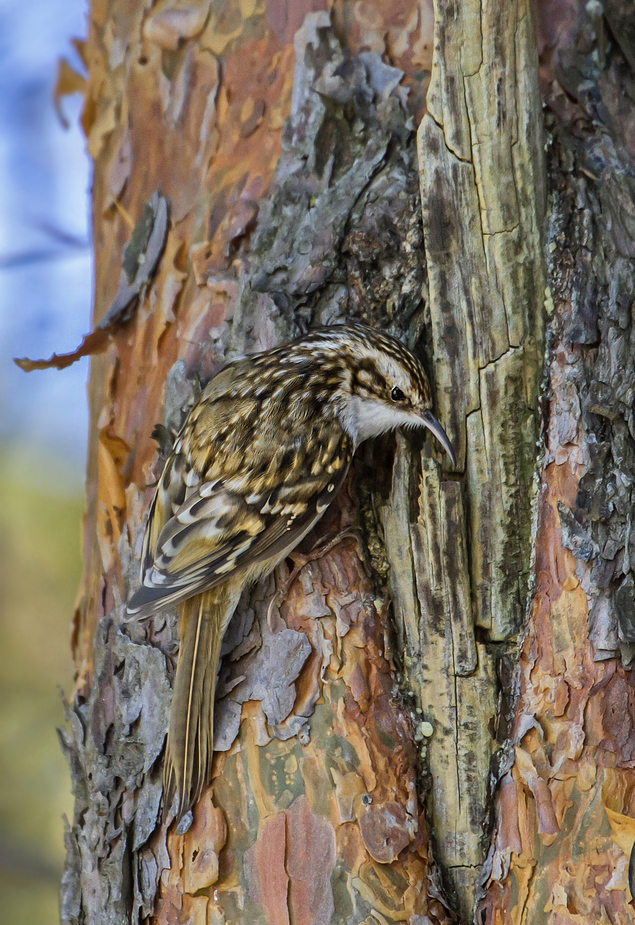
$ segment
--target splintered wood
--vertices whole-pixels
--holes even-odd
[[[504,642],[512,653],[523,626],[529,584],[533,487],[539,419],[538,388],[542,369],[545,272],[542,252],[546,205],[543,145],[534,29],[530,2],[456,4],[440,0],[435,3],[434,57],[427,109],[417,132],[424,236],[427,259],[434,369],[439,415],[455,443],[460,483],[424,461],[421,482],[411,488],[421,499],[412,530],[409,572],[419,576],[413,608],[397,608],[409,642],[408,676],[433,734],[425,744],[432,779],[430,809],[441,862],[448,870],[463,918],[469,918],[484,851],[483,834],[490,760],[495,747],[497,700],[496,664]],[[397,602],[404,595],[390,540],[412,516],[409,494],[401,477],[396,477],[386,516],[388,558],[391,562],[391,590]]]

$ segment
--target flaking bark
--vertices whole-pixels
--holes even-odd
[[[424,326],[423,264],[415,139],[402,70],[385,64],[377,52],[346,53],[326,12],[307,15],[292,44],[256,11],[244,36],[227,37],[214,9],[190,34],[190,19],[166,8],[119,17],[96,8],[89,44],[95,51],[84,118],[91,152],[96,159],[95,238],[108,240],[97,270],[97,319],[113,297],[111,279],[131,229],[155,187],[169,200],[171,223],[161,262],[131,324],[115,333],[113,349],[94,363],[91,393],[93,408],[85,589],[76,627],[78,690],[65,735],[77,796],[64,888],[64,921],[365,922],[374,911],[386,921],[447,920],[417,793],[417,762],[408,713],[394,683],[388,614],[380,580],[375,585],[356,531],[303,567],[283,598],[284,570],[245,597],[228,633],[218,692],[218,745],[212,784],[197,804],[191,826],[167,832],[159,817],[160,767],[176,648],[175,615],[170,611],[147,623],[124,623],[125,598],[136,584],[144,515],[162,462],[149,436],[158,420],[164,445],[192,396],[198,377],[207,378],[229,355],[268,347],[312,325],[352,317],[383,325],[416,345]],[[345,487],[315,541],[359,529],[355,478]],[[110,69],[121,48],[127,49],[118,71]],[[98,57],[105,40],[109,64]]]

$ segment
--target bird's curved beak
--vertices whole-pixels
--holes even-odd
[[[457,466],[452,446],[442,426],[433,414],[429,411],[425,411],[420,416],[423,424],[429,429],[441,446],[449,456],[453,467]]]

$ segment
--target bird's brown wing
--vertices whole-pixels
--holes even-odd
[[[319,518],[335,496],[347,472],[353,453],[352,442],[344,431],[315,427],[301,439],[290,429],[275,434],[259,433],[241,452],[239,465],[231,465],[230,449],[219,462],[217,452],[212,454],[203,472],[185,462],[178,440],[173,455],[167,463],[150,512],[142,565],[142,587],[130,598],[128,613],[147,615],[164,605],[171,604],[213,587],[228,579],[238,570],[281,556],[296,545]]]

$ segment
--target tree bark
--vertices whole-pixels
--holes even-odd
[[[76,797],[61,904],[64,923],[445,923],[568,922],[629,920],[628,863],[635,832],[631,673],[635,587],[630,570],[630,490],[634,465],[631,325],[634,290],[632,41],[618,0],[605,4],[607,21],[577,5],[538,3],[541,70],[531,0],[334,4],[329,14],[316,4],[159,2],[151,8],[93,0],[85,56],[89,70],[83,120],[94,165],[95,323],[106,317],[134,253],[157,269],[109,329],[110,345],[92,360],[84,583],[72,636],[78,681],[64,736]],[[401,436],[360,452],[351,477],[311,542],[317,550],[290,580],[289,562],[244,597],[227,635],[219,680],[214,779],[184,832],[160,823],[161,763],[178,642],[174,612],[145,623],[126,623],[124,602],[136,583],[145,516],[163,460],[150,435],[157,422],[174,432],[203,380],[233,355],[268,348],[310,327],[350,317],[386,328],[429,357],[438,412],[458,451],[456,472],[431,447]],[[149,244],[163,200],[169,207],[169,227],[157,246]],[[550,110],[545,135],[540,90]]]

